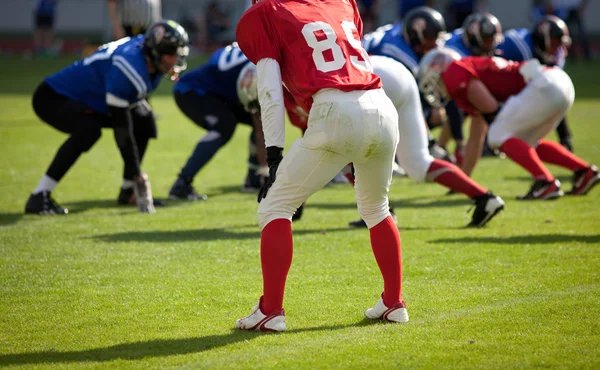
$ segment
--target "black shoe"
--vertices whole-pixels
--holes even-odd
[[[31,194],[26,204],[25,210],[25,214],[53,215],[64,215],[68,214],[68,210],[64,208],[57,204],[55,200],[51,197],[51,193],[47,191],[43,191],[36,194]]]
[[[255,170],[249,170],[247,176],[241,189],[242,193],[258,193],[268,178],[264,176],[257,174]]]
[[[136,200],[134,190],[133,188],[121,188],[118,196],[117,203],[119,205],[136,205]],[[166,202],[164,200],[153,198],[153,205],[156,207],[161,207],[166,206]]]
[[[475,209],[472,216],[472,221],[466,226],[471,227],[482,227],[494,217],[499,212],[504,209],[504,201],[499,197],[490,192],[483,195],[475,197],[474,198]]]
[[[592,165],[590,167],[574,172],[573,177],[573,186],[571,190],[566,194],[571,195],[584,195],[592,188],[597,184],[600,183],[600,175],[596,166]]]
[[[302,205],[300,205],[292,217],[292,221],[297,221],[301,219],[303,213],[303,209],[304,205],[303,203]]]
[[[540,180],[535,181],[527,194],[517,197],[518,200],[549,200],[556,199],[563,196],[565,194],[561,189],[561,184],[559,180],[556,179],[552,181]]]
[[[349,222],[349,227],[354,228],[367,228],[367,224],[366,223],[363,219],[360,219],[356,221]],[[397,222],[397,217],[394,212],[391,206],[389,210],[394,222]]]
[[[207,200],[207,195],[197,193],[191,183],[191,179],[184,179],[179,177],[172,186],[169,192],[169,199],[176,200]]]

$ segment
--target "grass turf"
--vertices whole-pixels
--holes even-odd
[[[358,218],[352,188],[344,185],[330,186],[315,194],[307,204],[303,219],[294,225],[295,252],[285,302],[289,331],[278,336],[233,331],[234,320],[249,313],[261,293],[261,281],[255,195],[239,193],[245,173],[249,128],[240,125],[233,139],[196,178],[195,186],[210,197],[203,203],[172,202],[154,215],[140,215],[132,208],[115,206],[123,166],[110,131],[71,170],[53,193],[57,200],[72,211],[67,217],[42,217],[21,215],[28,195],[36,185],[65,136],[39,121],[30,108],[30,94],[43,76],[67,64],[67,59],[29,60],[8,57],[0,60],[0,179],[0,364],[23,368],[420,368],[598,368],[600,364],[600,253],[600,189],[584,197],[568,197],[552,202],[516,202],[513,197],[528,190],[531,178],[509,159],[483,159],[473,177],[506,199],[506,209],[484,229],[467,229],[469,200],[459,195],[445,196],[446,189],[434,184],[420,184],[405,178],[395,180],[389,197],[398,214],[403,244],[404,290],[411,321],[399,326],[366,321],[362,312],[376,302],[383,287],[366,231],[347,229],[347,222]],[[149,173],[155,197],[164,197],[202,132],[179,112],[169,94],[170,82],[164,81],[152,104],[160,115],[158,140],[151,142],[143,167]],[[593,163],[600,164],[598,134],[600,65],[579,64],[569,68],[579,95],[570,116],[576,153]],[[570,187],[570,172],[551,166],[568,191]],[[288,127],[289,142],[299,135],[295,128]]]

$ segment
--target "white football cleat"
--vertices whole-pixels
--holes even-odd
[[[381,298],[374,307],[367,309],[365,313],[365,316],[370,319],[379,319],[384,320],[390,322],[409,322],[409,317],[406,309],[406,305],[404,301],[395,304],[390,308],[386,307]]]
[[[281,332],[286,330],[286,323],[284,310],[278,311],[269,315],[264,315],[260,309],[260,299],[259,303],[253,308],[253,312],[249,316],[236,320],[236,328],[243,330],[269,332]]]

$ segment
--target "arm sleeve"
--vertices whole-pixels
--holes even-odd
[[[259,102],[261,107],[261,115],[266,147],[275,146],[283,148],[285,141],[285,109],[283,95],[283,89],[281,77],[280,66],[276,60],[270,58],[260,59],[257,65]]]
[[[109,113],[114,126],[114,136],[126,166],[137,169],[135,170],[137,176],[141,175],[140,163],[138,149],[133,134],[133,123],[130,112],[128,108],[109,105]]]
[[[252,63],[257,64],[259,60],[266,58],[274,59],[281,65],[281,55],[277,43],[277,33],[273,30],[266,14],[268,2],[261,2],[253,6],[245,12],[238,24],[236,31],[236,36],[238,45],[244,54]]]
[[[448,67],[446,71],[442,73],[442,78],[448,93],[452,98],[458,107],[468,114],[474,113],[475,109],[468,101],[467,96],[467,87],[472,78],[479,79],[479,77],[475,71],[457,62],[454,62]]]

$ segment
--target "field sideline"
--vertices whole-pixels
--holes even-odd
[[[27,369],[75,369],[319,368],[376,369],[501,368],[600,369],[600,187],[584,197],[566,197],[552,202],[517,202],[514,197],[527,191],[532,182],[526,172],[506,159],[483,159],[473,177],[505,199],[507,208],[484,229],[464,229],[470,219],[469,200],[459,195],[445,196],[446,189],[436,184],[419,184],[407,178],[395,178],[389,198],[397,211],[403,246],[404,290],[411,322],[397,326],[364,320],[364,310],[376,302],[383,287],[370,247],[368,231],[347,229],[347,223],[358,218],[352,187],[345,185],[329,186],[309,199],[302,220],[294,225],[294,256],[285,303],[289,332],[273,335],[234,331],[234,320],[249,313],[261,293],[259,234],[256,224],[256,195],[238,192],[245,175],[249,127],[239,126],[233,139],[195,179],[196,190],[209,194],[207,203],[172,202],[152,215],[139,215],[134,208],[116,206],[116,201],[123,167],[111,131],[105,130],[102,138],[65,177],[52,195],[71,211],[67,217],[23,216],[24,204],[66,136],[38,120],[31,108],[31,93],[44,76],[68,64],[68,58],[29,60],[0,56],[0,321],[0,366]],[[155,197],[163,199],[202,132],[179,112],[170,94],[171,82],[165,80],[151,102],[159,115],[159,139],[151,142],[142,167],[149,175]],[[576,154],[600,166],[600,63],[567,66],[576,86],[577,100],[569,116]],[[572,187],[570,172],[551,166],[567,191]],[[300,135],[296,128],[287,126],[288,144]]]

